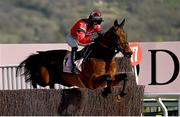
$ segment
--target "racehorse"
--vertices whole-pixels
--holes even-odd
[[[112,86],[117,85],[121,80],[122,82],[121,75],[117,75],[117,65],[115,59],[115,55],[120,52],[126,57],[130,58],[132,53],[127,40],[127,34],[123,28],[125,22],[125,18],[119,25],[118,20],[114,20],[114,25],[106,32],[95,40],[95,42],[85,47],[85,48],[78,52],[80,57],[85,56],[83,61],[81,65],[82,71],[79,71],[79,74],[67,73],[63,72],[63,62],[66,55],[71,52],[67,50],[54,50],[38,52],[38,53],[30,55],[29,57],[22,62],[20,64],[17,68],[17,74],[25,75],[26,81],[31,81],[33,88],[37,88],[37,84],[41,86],[45,86],[49,85],[53,89],[55,83],[61,84],[65,86],[76,86],[82,88],[96,89],[97,88],[103,87],[104,89],[102,93],[103,95],[107,96],[111,91]],[[124,86],[121,95],[125,95]],[[85,54],[83,56],[83,53],[87,53]],[[126,74],[123,75],[127,77]]]

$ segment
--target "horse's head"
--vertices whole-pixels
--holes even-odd
[[[117,48],[121,51],[123,55],[129,58],[131,57],[132,53],[132,52],[129,45],[127,38],[127,34],[124,30],[123,27],[125,22],[125,18],[119,25],[117,20],[114,21],[114,23],[113,30],[116,36],[116,40],[115,40],[117,44]]]
[[[104,45],[106,45],[110,48],[114,49],[116,52],[120,52],[118,51],[122,52],[122,54],[126,57],[130,58],[132,54],[132,52],[129,46],[129,44],[127,40],[127,34],[124,30],[123,27],[125,22],[125,18],[119,25],[117,20],[114,21],[114,25],[105,33],[104,37],[105,41],[104,39]]]

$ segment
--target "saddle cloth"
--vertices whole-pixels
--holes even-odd
[[[63,61],[63,72],[69,73],[73,73],[71,72],[72,64],[71,57],[71,53],[70,53],[66,55]],[[75,61],[76,66],[79,71],[81,71],[81,69],[82,71],[81,66],[83,59],[78,59],[80,60]]]

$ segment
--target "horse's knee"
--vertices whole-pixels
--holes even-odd
[[[107,81],[112,81],[112,77],[109,75],[104,75],[104,80]]]
[[[106,75],[108,76],[105,76],[105,81],[107,82],[107,86],[110,90],[112,83],[112,79],[110,75]]]
[[[115,77],[121,81],[123,80],[127,81],[128,79],[128,77],[126,73],[123,73],[118,75]]]

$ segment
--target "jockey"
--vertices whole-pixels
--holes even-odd
[[[92,12],[91,12],[88,18],[78,20],[73,26],[71,29],[70,35],[67,36],[66,40],[69,46],[71,46],[72,50],[71,51],[71,55],[72,67],[71,71],[72,73],[76,73],[77,69],[75,63],[74,63],[76,58],[76,54],[78,49],[78,46],[84,46],[89,44],[93,42],[94,40],[93,36],[95,32],[96,33],[100,33],[102,30],[102,26],[100,25],[103,21],[103,18],[101,16],[101,12],[99,11],[94,11]]]

